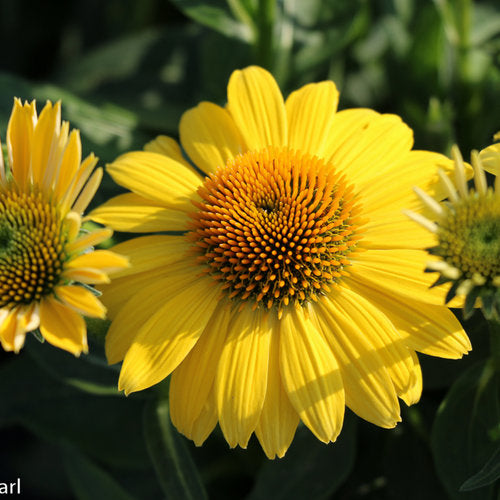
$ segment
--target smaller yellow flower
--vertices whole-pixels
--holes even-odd
[[[102,168],[94,170],[97,160],[92,153],[81,163],[81,144],[78,130],[69,131],[69,123],[61,121],[61,105],[48,102],[38,118],[34,102],[23,104],[16,98],[7,131],[8,165],[6,169],[0,154],[0,343],[6,351],[19,352],[25,341],[26,333],[38,329],[48,343],[77,355],[88,350],[85,321],[80,314],[103,319],[106,309],[86,284],[109,283],[108,273],[127,267],[128,260],[112,252],[104,250],[93,250],[93,246],[110,237],[112,230],[100,229],[89,233],[81,231],[81,215],[95,194],[102,177]]]
[[[469,317],[473,312],[476,305],[481,307],[487,319],[500,318],[500,176],[500,149],[498,144],[487,148],[480,153],[473,151],[471,157],[474,174],[475,188],[468,189],[466,178],[466,168],[459,150],[456,146],[451,150],[455,163],[455,185],[440,171],[440,177],[448,193],[448,201],[440,203],[420,189],[414,188],[417,194],[435,216],[435,222],[413,212],[406,212],[408,216],[435,234],[437,241],[437,245],[427,251],[438,258],[427,263],[427,271],[441,273],[434,286],[452,282],[446,298],[447,303],[456,296],[465,298],[463,309],[465,317]],[[493,188],[488,186],[483,161],[487,163],[488,171],[497,172]]]

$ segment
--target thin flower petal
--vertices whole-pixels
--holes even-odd
[[[342,426],[344,414],[344,388],[341,373],[336,358],[315,326],[302,310],[293,309],[285,312],[281,321],[280,332],[280,365],[283,384],[290,401],[304,423],[318,439],[326,443],[336,440]]]
[[[234,71],[230,78],[228,86],[228,103],[227,108],[241,133],[248,149],[259,150],[269,145],[282,146],[286,144],[287,136],[287,125],[285,107],[282,95],[276,82],[270,73],[263,69],[255,66],[251,66],[243,70]]]

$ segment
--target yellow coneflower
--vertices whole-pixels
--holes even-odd
[[[421,272],[431,236],[413,224],[400,211],[409,204],[417,211],[421,205],[410,189],[417,182],[439,193],[437,165],[451,172],[451,162],[440,154],[412,150],[412,132],[398,117],[360,108],[337,112],[338,93],[332,81],[310,84],[291,94],[285,102],[273,77],[260,67],[250,67],[233,73],[228,84],[228,104],[224,108],[205,101],[184,114],[180,124],[180,142],[196,169],[184,157],[177,142],[162,135],[146,147],[146,151],[126,153],[108,167],[116,182],[134,192],[117,196],[90,214],[93,219],[123,231],[159,233],[128,240],[115,248],[130,257],[132,266],[105,288],[104,299],[114,320],[107,335],[106,350],[110,364],[123,360],[119,385],[127,393],[151,387],[173,372],[170,387],[171,418],[177,429],[200,445],[218,422],[229,445],[245,447],[254,431],[268,457],[283,456],[292,441],[299,419],[323,442],[335,441],[341,429],[346,405],[363,418],[382,427],[393,428],[400,419],[399,397],[410,405],[420,398],[422,379],[416,352],[457,359],[471,348],[467,337],[453,315],[444,306],[440,290],[428,291],[429,277]]]
[[[488,169],[494,171],[496,166],[500,165],[500,150],[496,146],[485,149],[480,156],[476,151],[472,152],[475,190],[467,187],[463,159],[456,145],[452,151],[455,162],[455,183],[453,184],[444,173],[440,172],[443,185],[447,191],[448,199],[447,203],[440,203],[420,189],[414,188],[417,194],[433,213],[433,220],[408,212],[409,216],[428,229],[435,235],[435,245],[428,251],[439,258],[427,263],[427,270],[440,273],[436,284],[451,283],[447,296],[449,302],[455,295],[465,297],[463,310],[466,318],[473,313],[476,304],[480,305],[486,318],[500,320],[500,177],[496,176],[494,187],[488,187],[482,163],[482,156],[488,163]]]
[[[83,285],[109,282],[108,273],[127,266],[127,259],[112,252],[103,250],[92,251],[92,246],[108,238],[113,233],[107,228],[88,233],[80,232],[81,215],[94,195],[102,177],[102,169],[95,169],[97,159],[92,154],[81,163],[81,143],[78,131],[69,132],[69,123],[61,122],[59,102],[54,105],[48,102],[38,118],[34,102],[23,104],[16,98],[7,131],[8,165],[6,169],[0,155],[0,341],[4,350],[18,352],[24,344],[26,333],[37,329],[49,343],[76,355],[87,351],[86,325],[81,315],[103,318],[106,309],[92,292]]]

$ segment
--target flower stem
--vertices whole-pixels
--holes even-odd
[[[497,373],[500,373],[500,322],[496,319],[491,319],[488,321],[490,333],[490,344],[491,352],[490,356],[494,368]]]
[[[259,0],[258,5],[257,22],[256,53],[257,63],[267,69],[271,69],[273,58],[273,35],[275,15],[276,5],[276,0]]]

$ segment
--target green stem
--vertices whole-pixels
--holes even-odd
[[[490,333],[490,344],[491,352],[490,357],[494,368],[497,373],[500,373],[500,322],[496,319],[491,319],[488,321]]]
[[[259,0],[258,5],[257,22],[256,53],[257,63],[263,67],[271,70],[273,59],[273,38],[274,24],[276,5],[276,0]]]

